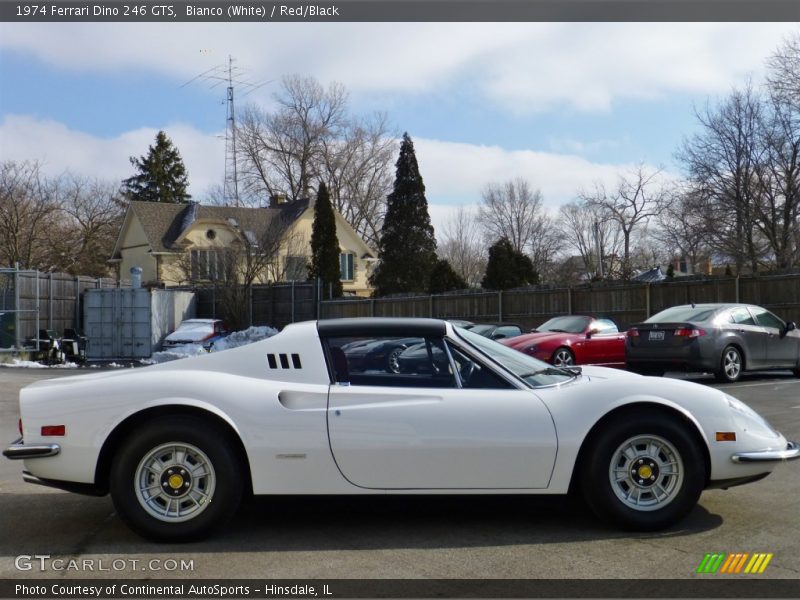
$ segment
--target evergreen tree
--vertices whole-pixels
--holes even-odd
[[[436,262],[436,241],[430,219],[423,180],[420,174],[411,138],[405,133],[402,140],[399,157],[396,166],[396,175],[392,191],[387,198],[387,209],[379,243],[380,262],[370,278],[376,296],[406,292],[427,292],[431,272]]]
[[[667,269],[666,276],[667,279],[673,279],[674,277],[674,267],[672,263],[670,263]]]
[[[482,287],[488,289],[504,290],[538,283],[539,278],[529,257],[514,249],[512,243],[506,238],[501,238],[490,247],[486,272],[482,282]]]
[[[342,295],[342,289],[340,265],[340,250],[336,232],[336,226],[335,217],[328,190],[324,182],[320,182],[314,209],[314,217],[311,240],[311,263],[309,267],[309,274],[311,278],[320,278],[325,295],[331,289],[331,297],[338,297]]]
[[[447,260],[443,259],[438,259],[432,270],[429,288],[429,293],[434,294],[442,293],[448,291],[467,289],[468,285],[464,278],[455,271]]]
[[[191,197],[187,192],[188,182],[188,175],[180,154],[164,131],[158,131],[155,146],[150,146],[147,155],[138,158],[130,157],[131,164],[135,167],[137,174],[123,181],[123,189],[131,200],[174,203],[187,203]]]

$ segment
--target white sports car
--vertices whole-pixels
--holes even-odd
[[[483,337],[434,319],[335,319],[291,325],[278,335],[244,347],[135,370],[86,375],[37,383],[21,390],[21,439],[5,450],[7,458],[23,460],[26,481],[92,494],[111,493],[118,515],[139,534],[162,542],[203,538],[233,515],[243,494],[562,494],[580,490],[597,515],[626,528],[653,529],[670,526],[692,509],[704,488],[732,486],[764,478],[778,462],[800,457],[800,447],[779,434],[748,406],[719,390],[679,380],[650,378],[600,367],[558,369]],[[381,369],[350,369],[347,351],[362,344],[413,337],[426,345],[430,362],[415,373],[394,373]]]

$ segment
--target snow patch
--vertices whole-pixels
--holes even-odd
[[[69,369],[78,368],[78,364],[69,362],[63,364],[51,365],[45,365],[38,362],[16,359],[12,359],[12,363],[0,363],[0,366],[9,367],[22,368],[43,369],[52,368]]]
[[[235,332],[213,343],[211,351],[218,352],[250,344],[270,337],[278,333],[277,329],[267,326],[254,326],[244,330]],[[141,360],[142,364],[150,365],[206,354],[202,344],[185,344],[173,347],[169,350],[154,353],[150,358]]]

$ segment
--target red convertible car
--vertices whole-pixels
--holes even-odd
[[[530,333],[500,341],[504,345],[556,366],[587,365],[598,365],[625,368],[625,334],[620,332],[615,323],[611,320],[579,315],[558,316],[549,320]]]

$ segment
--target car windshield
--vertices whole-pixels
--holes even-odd
[[[501,365],[528,385],[534,387],[551,386],[569,381],[577,377],[575,372],[557,368],[468,330],[455,328],[457,335],[462,338],[469,344],[480,352]]]
[[[553,318],[536,328],[537,331],[544,332],[548,331],[555,332],[580,333],[584,331],[591,320],[589,317],[579,316],[563,316]]]
[[[704,322],[710,320],[718,309],[718,307],[684,306],[676,306],[660,312],[646,320],[645,323],[659,323],[682,322]]]

